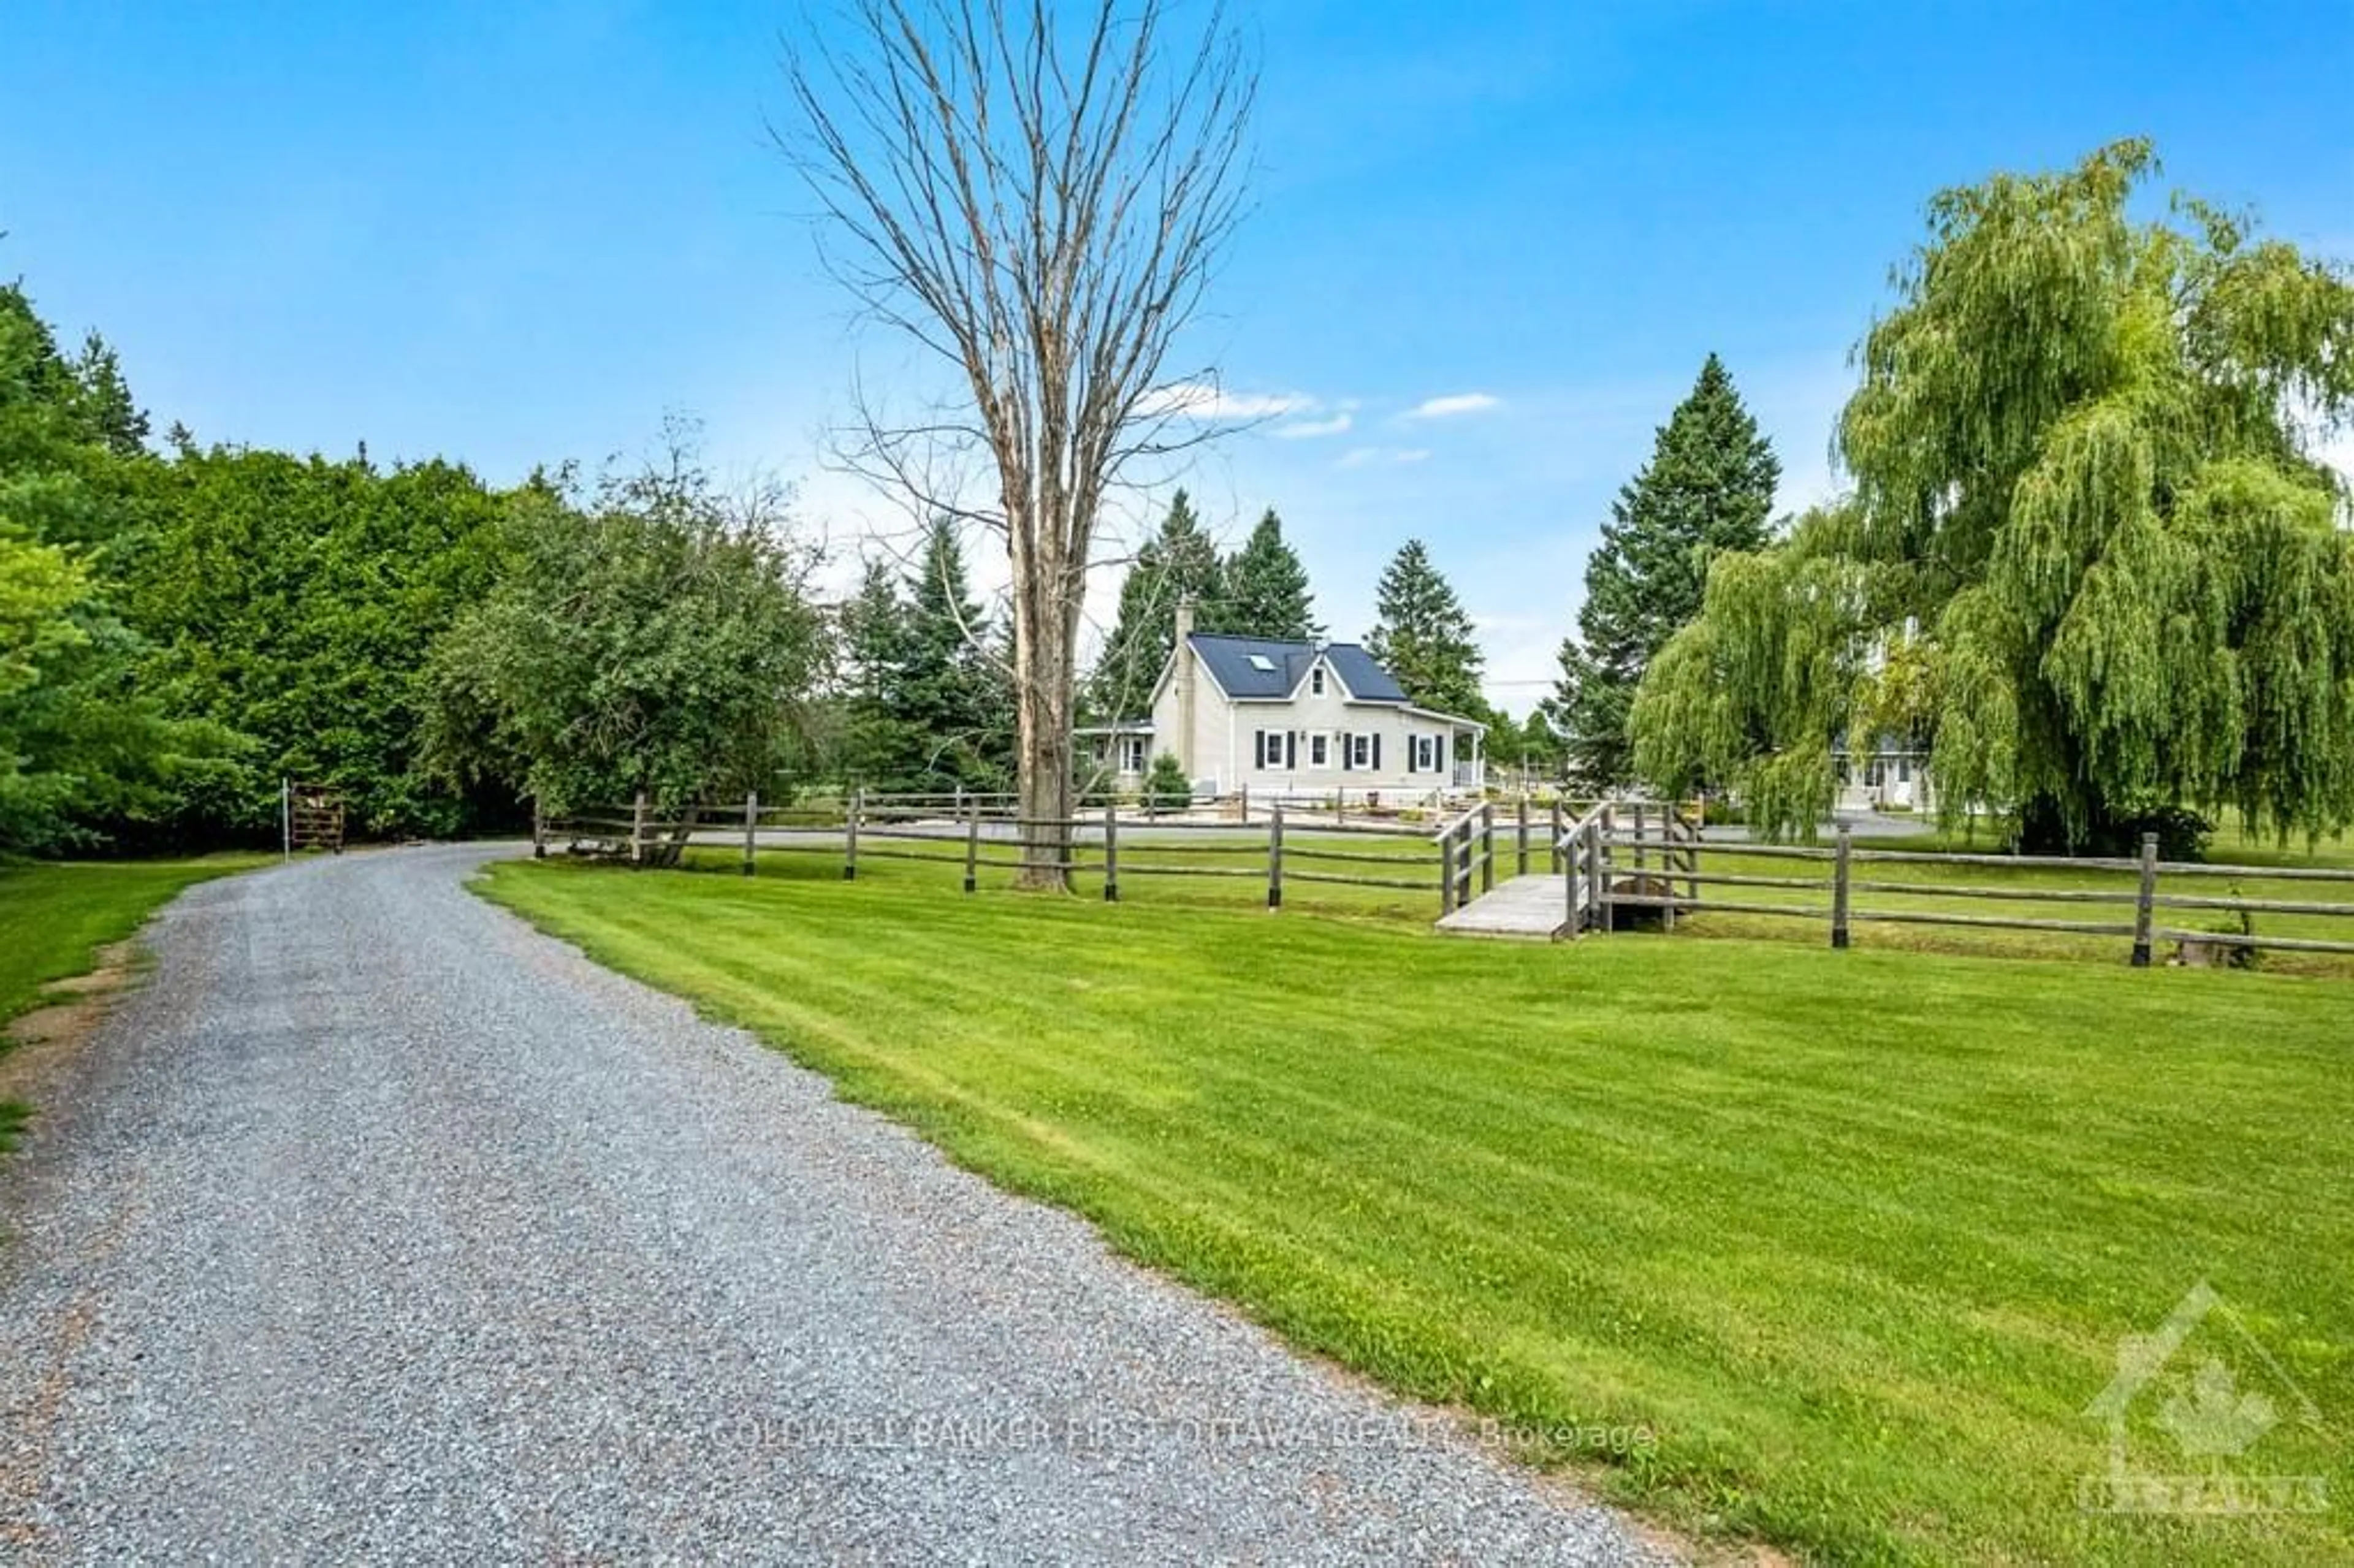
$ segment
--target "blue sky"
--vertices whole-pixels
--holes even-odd
[[[1845,364],[1935,188],[2003,168],[2052,167],[2121,134],[2155,136],[2171,184],[2256,209],[2272,230],[2336,258],[2354,259],[2354,4],[1705,4],[1274,0],[1239,7],[1264,61],[1256,205],[1187,353],[1235,394],[1293,399],[1299,411],[1224,441],[1183,477],[1214,524],[1236,535],[1269,503],[1281,510],[1338,636],[1364,630],[1380,565],[1405,536],[1423,535],[1483,626],[1495,698],[1520,711],[1541,694],[1599,521],[1708,351],[1721,353],[1782,454],[1787,506],[1829,493],[1828,433],[1850,376]],[[181,418],[202,438],[391,458],[450,454],[504,482],[543,461],[643,452],[670,409],[701,416],[717,464],[801,480],[804,514],[846,562],[886,514],[821,459],[856,366],[887,377],[906,362],[894,344],[857,341],[842,298],[818,270],[794,184],[763,139],[763,115],[781,111],[776,42],[800,14],[792,4],[539,3],[219,5],[10,0],[0,58],[0,260],[66,332],[105,331],[160,424]]]

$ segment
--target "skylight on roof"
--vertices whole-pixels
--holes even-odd
[[[1264,673],[1274,673],[1276,666],[1273,662],[1264,654],[1248,654],[1248,662],[1255,670]]]

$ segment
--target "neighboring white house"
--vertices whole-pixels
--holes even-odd
[[[1883,740],[1872,752],[1857,757],[1841,748],[1833,753],[1840,784],[1836,804],[1840,810],[1872,810],[1928,812],[1935,810],[1935,797],[1928,768],[1928,753],[1901,747]]]
[[[1851,737],[1833,749],[1840,786],[1836,804],[1842,810],[1871,810],[1931,812],[1937,807],[1928,768],[1929,757],[1912,737],[1882,735],[1872,737],[1869,747],[1855,746]],[[1916,641],[1920,635],[1917,617],[1907,616],[1900,630],[1892,630],[1875,638],[1867,653],[1866,669],[1876,677],[1889,666],[1895,651]]]
[[[1149,718],[1080,729],[1081,757],[1104,765],[1125,788],[1140,782],[1156,754],[1174,754],[1197,794],[1229,795],[1245,789],[1273,793],[1415,796],[1479,790],[1485,783],[1484,726],[1479,721],[1416,706],[1390,673],[1357,644],[1283,641],[1191,631],[1189,612],[1180,609],[1178,647],[1154,686]]]

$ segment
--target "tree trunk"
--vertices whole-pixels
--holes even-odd
[[[1044,556],[1059,554],[1049,541],[1028,564],[1029,590],[1014,592],[1017,715],[1017,795],[1023,857],[1019,886],[1067,891],[1073,811],[1076,610],[1066,562]],[[1013,535],[1017,585],[1024,582],[1022,537],[1019,530]]]
[[[666,837],[657,841],[649,847],[645,863],[658,869],[674,869],[681,862],[693,834],[699,823],[700,809],[695,807],[682,808],[682,819],[669,830]]]

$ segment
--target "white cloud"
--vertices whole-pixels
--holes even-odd
[[[1302,394],[1231,393],[1212,382],[1179,382],[1152,390],[1140,400],[1138,410],[1148,417],[1176,415],[1207,422],[1247,421],[1312,410],[1316,400]]]
[[[1571,620],[1565,613],[1490,610],[1474,610],[1473,620],[1486,659],[1482,687],[1490,701],[1522,718],[1539,703],[1551,696],[1560,673],[1558,650]]]
[[[1409,419],[1431,419],[1449,418],[1489,411],[1500,406],[1501,399],[1491,394],[1475,392],[1430,397],[1416,406],[1403,416]]]
[[[1299,420],[1275,428],[1270,433],[1278,439],[1290,440],[1317,439],[1345,433],[1353,427],[1353,417],[1344,410],[1327,419]]]

